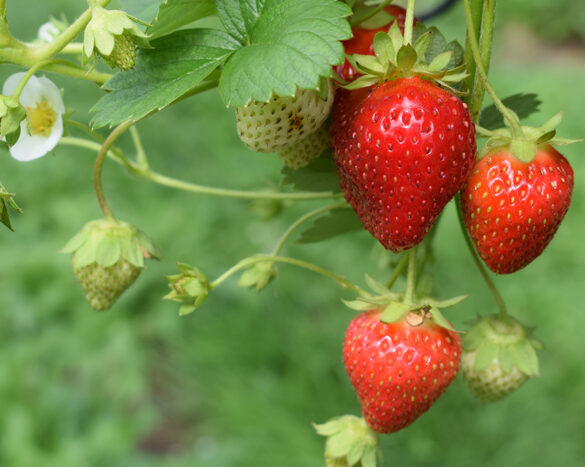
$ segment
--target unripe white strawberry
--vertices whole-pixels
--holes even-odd
[[[279,154],[285,166],[295,169],[305,167],[322,154],[330,145],[330,138],[328,130],[324,124],[320,129],[297,142],[280,150]]]
[[[274,96],[267,102],[260,102],[254,101],[244,107],[236,108],[237,131],[242,141],[252,150],[258,152],[274,152],[296,143],[319,129],[329,115],[333,100],[333,86],[327,82],[328,92],[326,100],[321,98],[318,91],[297,89],[296,94],[291,97]]]
[[[158,256],[156,248],[146,236],[133,226],[127,223],[113,219],[103,219],[87,223],[81,231],[69,241],[61,252],[72,253],[72,268],[90,304],[95,310],[102,311],[110,308],[121,294],[135,281],[144,266],[144,258],[153,258]]]
[[[467,384],[472,393],[482,402],[496,402],[520,387],[525,381],[534,376],[538,375],[538,359],[536,353],[536,349],[542,349],[542,343],[532,336],[532,331],[513,318],[509,317],[505,319],[494,315],[477,319],[471,328],[462,338],[462,351],[461,370]]]

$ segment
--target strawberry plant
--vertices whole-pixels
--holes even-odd
[[[4,81],[0,98],[0,132],[7,157],[29,163],[66,145],[95,155],[92,184],[101,216],[59,240],[91,309],[115,311],[123,292],[141,279],[142,269],[165,253],[165,245],[159,245],[117,213],[109,201],[117,195],[103,189],[104,165],[115,166],[140,180],[183,192],[186,199],[193,194],[249,201],[264,220],[272,221],[293,206],[303,213],[270,245],[258,253],[223,264],[199,264],[194,250],[176,258],[178,271],[169,271],[159,282],[159,297],[175,302],[180,318],[214,308],[216,289],[236,276],[240,287],[262,291],[273,286],[292,267],[325,277],[344,289],[334,307],[355,312],[330,361],[342,361],[357,398],[356,414],[337,416],[314,427],[325,439],[325,465],[371,467],[382,464],[379,448],[384,436],[407,428],[430,409],[456,378],[460,368],[472,394],[484,402],[499,401],[545,370],[540,368],[537,351],[544,349],[531,328],[510,314],[490,272],[503,276],[530,267],[546,250],[570,209],[575,181],[570,162],[555,148],[580,141],[557,136],[560,113],[536,128],[521,122],[538,111],[539,99],[519,85],[516,95],[500,98],[489,79],[496,2],[464,0],[460,13],[466,21],[465,38],[447,29],[440,31],[423,16],[415,18],[415,0],[396,5],[391,0],[148,0],[139,8],[130,3],[116,10],[108,0],[89,0],[74,22],[52,20],[42,27],[37,40],[27,43],[9,25],[8,0],[0,0],[0,61],[20,68]],[[201,94],[214,88],[232,121],[242,151],[278,153],[281,184],[252,190],[204,185],[156,172],[140,134],[141,122],[156,115],[164,121],[166,109],[180,102],[189,103],[195,113],[206,113]],[[447,308],[463,309],[463,296],[440,300],[444,292],[433,287],[439,274],[432,266],[447,204],[455,205],[463,239],[452,239],[470,254],[477,270],[459,271],[459,277],[478,272],[495,298],[464,328]],[[360,274],[367,288],[348,278],[348,271],[333,271],[308,259],[286,254],[294,236],[303,244],[324,243],[348,232],[359,232],[380,258]],[[3,173],[0,188],[0,220],[9,229],[19,231],[19,192],[34,192],[34,186],[16,186]],[[99,94],[88,119],[76,114],[67,88],[73,80]],[[170,208],[190,217],[203,198]],[[53,84],[52,76],[68,77],[64,90]],[[241,177],[250,178],[245,166],[233,161]],[[261,240],[260,224],[250,221],[251,228]],[[467,294],[465,280],[456,284],[458,293]],[[165,143],[165,124],[155,136]],[[483,94],[487,93],[494,105],[485,106]]]

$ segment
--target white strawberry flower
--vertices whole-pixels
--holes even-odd
[[[65,111],[65,106],[59,90],[55,84],[47,78],[32,76],[23,88],[19,98],[21,105],[25,108],[27,117],[21,122],[21,132],[18,141],[9,148],[12,157],[20,161],[30,161],[43,156],[53,149],[59,141],[63,133],[63,123],[62,116]],[[4,82],[2,95],[12,95],[16,90],[25,73],[21,72],[12,75]]]
[[[61,32],[57,26],[51,21],[50,21],[41,25],[38,31],[37,35],[39,40],[46,43],[50,43],[54,41],[55,37]]]

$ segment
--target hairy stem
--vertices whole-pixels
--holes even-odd
[[[112,218],[114,217],[110,208],[107,203],[103,190],[101,178],[103,163],[109,150],[117,139],[129,128],[133,125],[133,121],[126,121],[115,128],[106,139],[102,145],[97,155],[94,167],[94,187],[101,210],[106,218]]]
[[[394,284],[405,268],[408,263],[409,259],[409,255],[408,253],[403,255],[401,259],[395,268],[392,275],[388,281],[386,285],[386,286],[389,290]]]
[[[406,12],[405,24],[404,35],[405,43],[410,44],[412,43],[413,28],[414,18],[414,12],[415,4],[416,0],[408,0]]]
[[[482,62],[482,58],[478,43],[473,21],[473,17],[470,4],[470,0],[463,0],[467,25],[469,43],[475,63],[477,68],[478,76],[495,105],[503,116],[512,130],[514,136],[518,137],[523,134],[520,124],[513,112],[504,105],[491,86],[488,80],[487,74]]]
[[[273,257],[274,256],[278,255],[284,246],[286,242],[292,233],[302,224],[308,220],[321,214],[336,209],[348,207],[348,204],[345,202],[340,202],[318,208],[305,214],[298,219],[292,224],[290,226],[281,237],[272,252]]]
[[[257,256],[247,258],[241,261],[229,269],[216,279],[210,283],[210,287],[214,288],[218,286],[235,273],[256,263],[269,261],[273,262],[291,264],[320,274],[333,280],[344,288],[349,289],[363,296],[368,296],[369,294],[358,286],[352,283],[343,277],[314,264],[298,259],[280,256],[264,255],[255,255]]]

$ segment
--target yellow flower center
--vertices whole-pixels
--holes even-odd
[[[37,102],[35,107],[26,107],[28,122],[28,128],[31,135],[39,135],[47,137],[50,133],[50,131],[57,118],[57,114],[49,105],[45,100],[40,102]]]

